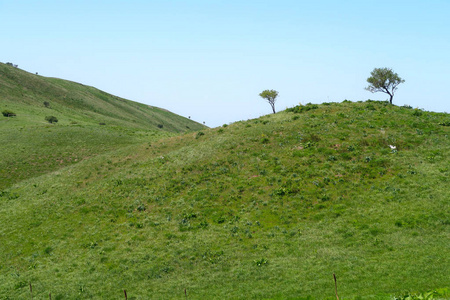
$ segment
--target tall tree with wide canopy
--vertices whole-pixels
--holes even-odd
[[[371,72],[371,76],[366,81],[370,84],[365,89],[373,93],[378,92],[384,92],[390,96],[390,104],[392,104],[392,100],[399,84],[406,81],[399,77],[397,73],[395,73],[389,68],[376,68]]]

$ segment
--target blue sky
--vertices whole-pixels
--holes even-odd
[[[65,1],[40,1],[0,0],[0,22],[1,34],[0,61],[17,63],[21,69],[45,76],[62,78],[93,86],[110,93],[132,100],[164,108],[214,127],[271,113],[270,105],[257,95],[264,89],[274,89],[280,92],[275,109],[281,110],[299,103],[373,99],[386,100],[388,95],[381,93],[373,94],[365,90],[367,78],[374,67],[390,67],[407,81],[400,86],[394,98],[394,104],[401,105],[405,104],[433,111],[450,112],[450,0],[413,1],[392,0],[340,1],[322,0],[234,1],[167,0],[163,1]]]

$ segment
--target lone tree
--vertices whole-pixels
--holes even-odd
[[[365,89],[373,93],[378,92],[384,92],[390,96],[390,104],[392,104],[392,100],[397,87],[400,83],[404,83],[406,81],[401,78],[389,68],[375,68],[371,73],[371,77],[368,78],[367,81],[370,84]]]
[[[268,103],[271,105],[274,115],[276,113],[275,108],[275,102],[278,95],[278,92],[275,90],[265,90],[258,95],[269,102]]]

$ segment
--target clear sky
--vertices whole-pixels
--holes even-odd
[[[326,0],[305,1],[276,0],[224,0],[96,1],[76,0],[41,1],[0,0],[0,61],[18,64],[21,69],[45,76],[62,78],[82,83],[128,99],[164,108],[212,127],[271,113],[270,105],[257,95],[264,89],[274,89],[280,92],[275,107],[280,110],[299,104],[347,100],[388,99],[388,95],[381,93],[373,94],[365,90],[367,78],[374,67],[390,67],[407,81],[400,86],[394,98],[394,104],[401,105],[405,104],[433,111],[450,112],[450,0],[347,0],[336,1]]]

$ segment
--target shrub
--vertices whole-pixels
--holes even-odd
[[[158,124],[157,127],[161,129],[162,127],[163,129],[163,124]]]
[[[2,112],[3,116],[6,117],[12,117],[17,115],[13,112],[9,110],[5,110],[3,111]]]
[[[14,64],[10,62],[7,62],[6,65],[11,66],[16,68],[19,66],[16,64]]]
[[[328,158],[328,161],[336,161],[337,159],[334,155],[330,155]]]
[[[269,143],[270,140],[269,139],[264,133],[261,137],[261,143],[265,144]]]
[[[412,114],[414,116],[421,116],[423,113],[423,111],[419,109],[416,108],[416,110],[415,108]]]
[[[440,297],[443,296],[448,296],[449,294],[449,289],[447,288],[443,288],[441,289],[433,290],[423,293],[408,293],[404,295],[394,297],[393,299],[396,300],[405,300],[434,299],[445,299]]]
[[[196,134],[196,138],[198,138],[204,135],[205,135],[205,133],[201,131],[200,131]]]
[[[47,121],[50,123],[57,123],[58,121],[58,119],[54,116],[46,116],[45,119]]]
[[[43,103],[46,108],[49,108],[50,107],[50,103],[46,101],[43,102]]]
[[[367,110],[372,110],[372,111],[376,110],[375,106],[372,104],[367,104],[366,107]]]
[[[261,260],[255,260],[253,261],[256,266],[260,267],[268,264],[268,260],[264,258],[259,259]]]
[[[287,112],[300,113],[315,109],[319,108],[320,107],[316,104],[313,104],[309,103],[303,106],[301,105],[295,106],[296,107],[286,109]]]

